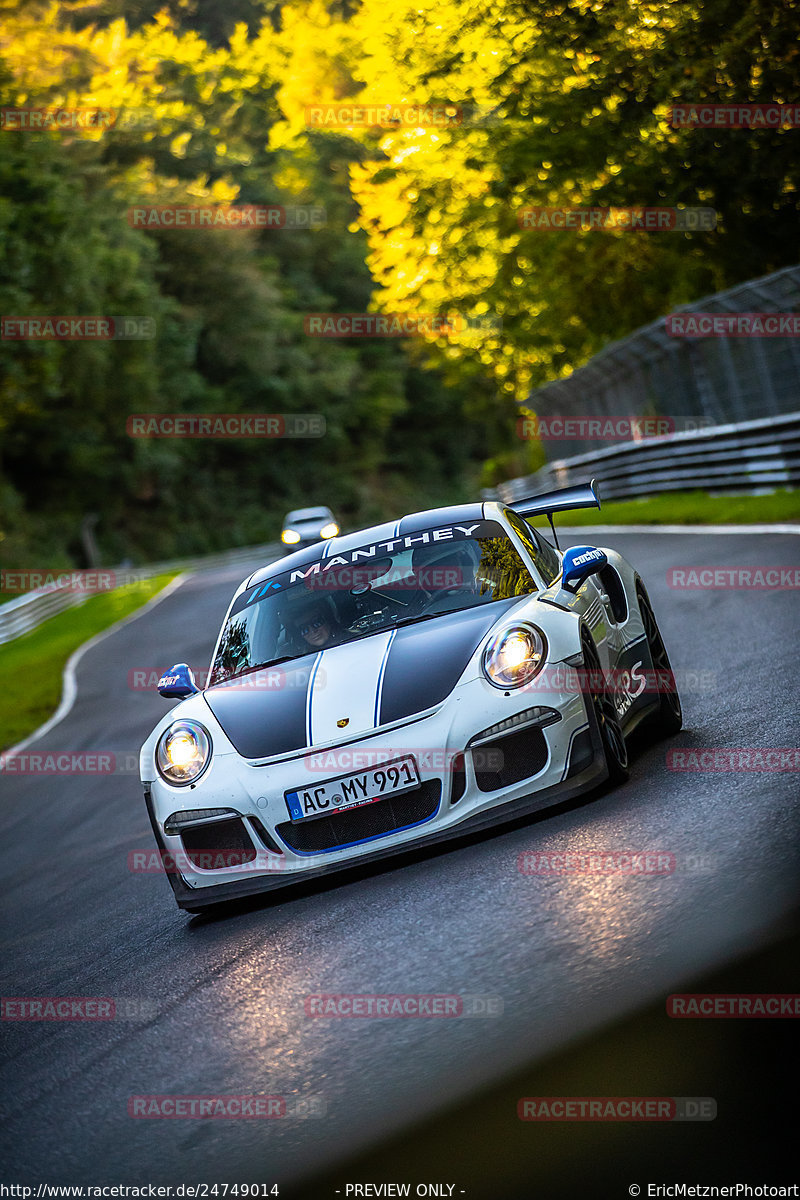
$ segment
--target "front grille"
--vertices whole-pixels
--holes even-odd
[[[253,861],[256,857],[256,850],[240,817],[230,819],[189,826],[181,830],[181,839],[188,857],[195,866],[202,869],[220,869],[232,866],[238,866]]]
[[[441,795],[441,782],[430,779],[414,790],[382,799],[361,808],[341,811],[329,817],[312,818],[298,823],[287,821],[276,826],[276,832],[293,851],[300,853],[312,853],[335,849],[342,846],[380,836],[420,823],[434,816],[438,808]]]
[[[541,728],[528,726],[492,740],[492,744],[483,744],[472,751],[477,785],[482,792],[490,792],[515,784],[538,773],[545,766],[548,756],[547,742]]]

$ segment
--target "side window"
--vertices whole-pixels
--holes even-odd
[[[511,509],[506,509],[506,515],[512,527],[533,559],[537,571],[548,586],[557,578],[561,570],[560,560],[557,553],[538,532],[521,517]]]
[[[553,583],[561,573],[562,568],[560,557],[557,552],[546,540],[539,531],[528,526],[539,548],[540,557],[537,561],[537,565],[549,584]]]

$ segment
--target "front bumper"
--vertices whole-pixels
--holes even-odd
[[[298,751],[277,760],[249,761],[232,751],[217,754],[194,788],[172,788],[146,767],[143,775],[148,810],[159,847],[171,857],[170,880],[180,906],[191,909],[308,880],[339,870],[462,835],[523,816],[586,791],[606,778],[605,760],[591,709],[580,692],[539,693],[524,689],[507,696],[476,677],[456,689],[442,706],[393,727],[331,746]],[[291,821],[284,793],[360,769],[363,763],[412,753],[417,762],[422,787],[363,807],[301,821]],[[230,819],[221,840],[252,848],[252,859],[219,866],[219,859],[187,853],[197,842],[201,819],[181,829],[181,814],[206,809],[227,809]],[[497,724],[516,720],[524,722],[498,734],[484,735]],[[214,831],[208,822],[205,845],[213,845]],[[531,710],[539,710],[539,720],[530,721]],[[146,744],[142,765],[149,761]],[[220,832],[226,820],[218,816]]]

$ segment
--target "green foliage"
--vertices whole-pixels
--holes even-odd
[[[486,121],[388,132],[379,141],[387,159],[353,168],[354,188],[370,238],[370,262],[382,307],[428,310],[447,304],[458,311],[494,313],[503,320],[502,334],[460,352],[492,371],[502,391],[523,400],[530,387],[567,374],[600,348],[678,304],[796,261],[800,161],[795,151],[796,130],[735,131],[671,129],[668,110],[684,102],[792,101],[797,92],[798,54],[794,5],[788,0],[708,0],[701,6],[675,4],[670,0],[429,0],[395,4],[390,22],[379,0],[365,0],[355,20],[363,33],[362,100],[391,96],[477,106]],[[519,226],[523,208],[646,206],[710,206],[720,214],[717,232],[655,234],[583,230],[547,231]]]
[[[463,492],[475,476],[495,421],[488,402],[470,436],[454,436],[474,402],[470,388],[415,360],[398,341],[336,341],[307,337],[302,322],[307,311],[366,311],[374,285],[366,265],[366,236],[352,225],[359,215],[349,187],[349,165],[365,156],[357,143],[272,146],[271,131],[284,117],[276,97],[291,56],[259,5],[92,6],[42,2],[9,16],[0,55],[3,102],[24,105],[100,106],[120,112],[125,121],[101,132],[4,134],[0,139],[0,304],[6,316],[137,314],[155,320],[156,338],[135,342],[2,341],[0,399],[2,517],[0,547],[8,563],[84,561],[79,529],[84,514],[98,513],[97,537],[105,560],[143,560],[273,538],[284,510],[302,503],[329,502],[347,524],[386,515],[410,494]],[[322,413],[328,434],[319,440],[202,441],[133,439],[126,432],[126,419],[136,413]],[[315,231],[145,230],[132,228],[127,213],[135,205],[271,204],[316,206],[327,212],[327,224]],[[247,23],[222,27],[223,15],[247,8]]]

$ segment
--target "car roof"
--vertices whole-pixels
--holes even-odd
[[[398,520],[358,530],[282,557],[274,562],[259,569],[241,585],[240,591],[292,568],[306,566],[324,558],[333,557],[338,553],[358,548],[367,541],[382,541],[411,534],[431,527],[497,518],[504,507],[495,503],[472,502],[464,504],[427,510],[407,515]]]
[[[289,511],[284,520],[284,524],[292,521],[296,521],[327,518],[332,516],[330,508],[324,507],[307,508]]]

